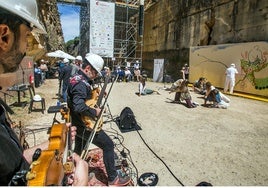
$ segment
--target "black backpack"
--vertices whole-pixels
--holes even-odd
[[[134,128],[137,124],[133,111],[129,107],[125,107],[121,112],[119,119],[119,128],[122,129],[130,129]]]

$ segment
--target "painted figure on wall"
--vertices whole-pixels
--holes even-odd
[[[255,73],[257,73],[261,71],[267,67],[268,65],[268,61],[267,59],[268,55],[268,51],[261,51],[263,50],[258,47],[260,46],[253,46],[255,47],[251,50],[249,51],[245,51],[242,55],[241,53],[242,59],[240,60],[241,62],[241,69],[245,72],[245,76],[235,84],[238,84],[246,79],[248,79],[256,89],[260,90],[264,89],[268,89],[268,77],[264,78],[260,78],[256,77]]]

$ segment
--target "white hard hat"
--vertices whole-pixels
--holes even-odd
[[[77,55],[75,59],[78,60],[82,61],[82,58],[79,54],[78,57]]]
[[[37,94],[32,98],[36,101],[41,101],[42,99],[40,95]]]
[[[230,65],[233,67],[235,67],[235,64],[233,63]]]
[[[0,0],[0,7],[21,18],[30,23],[31,27],[33,27],[33,30],[34,32],[46,34],[46,32],[43,26],[43,25],[40,24],[38,16],[38,9],[37,5],[36,0]]]
[[[101,71],[103,67],[104,63],[104,60],[99,55],[91,53],[87,53],[85,57],[85,58],[92,66],[101,76]]]
[[[65,63],[69,63],[69,60],[66,58],[64,58],[63,62]]]

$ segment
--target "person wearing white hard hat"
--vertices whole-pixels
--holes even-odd
[[[31,32],[37,32],[43,34],[47,33],[38,19],[38,12],[36,0],[0,0],[0,74],[14,72],[17,70],[26,52],[27,44],[27,37],[31,35]],[[0,150],[0,169],[1,173],[0,178],[0,186],[16,185],[23,186],[27,183],[26,174],[29,170],[30,164],[37,148],[44,150],[48,149],[49,141],[44,142],[31,148],[26,149],[22,147],[21,143],[16,134],[13,130],[11,124],[7,121],[6,110],[4,106],[0,104],[0,143],[2,143]],[[76,165],[74,175],[75,182],[73,185],[88,185],[88,164],[81,159],[78,155],[74,154],[74,158]],[[71,138],[73,141],[77,130],[73,125],[71,128]],[[66,126],[70,126],[69,122]]]
[[[69,63],[69,59],[65,58],[63,60],[64,63]]]
[[[75,61],[75,65],[79,67],[80,68],[83,60],[82,57],[83,56],[78,55],[77,57],[76,55]]]
[[[238,72],[236,68],[234,63],[232,63],[229,68],[226,69],[225,74],[226,75],[224,89],[225,94],[228,90],[229,88],[229,93],[232,94],[233,94],[233,90],[235,85],[235,75],[239,73]]]
[[[77,74],[77,72],[81,67],[83,61],[82,56],[78,55],[79,56],[76,56],[74,63],[74,65],[72,65],[72,69],[71,76],[73,76],[76,72]]]
[[[99,55],[88,53],[85,57],[81,69],[70,79],[70,83],[68,89],[68,98],[67,103],[70,110],[71,120],[72,124],[77,126],[77,134],[75,142],[74,152],[81,154],[84,148],[86,143],[90,136],[92,131],[87,126],[84,120],[87,118],[93,120],[97,118],[101,115],[101,111],[100,107],[93,105],[87,105],[87,101],[92,99],[95,100],[93,97],[93,90],[92,83],[94,79],[101,75],[101,70],[103,69],[104,61]],[[117,174],[114,157],[115,155],[114,150],[114,146],[113,142],[109,136],[101,129],[100,129],[95,136],[92,142],[94,144],[103,150],[103,159],[105,166],[108,178],[108,185],[127,185],[130,181],[129,177],[122,178],[121,175]]]

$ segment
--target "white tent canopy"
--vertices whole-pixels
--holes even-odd
[[[75,58],[75,57],[71,55],[60,50],[55,50],[57,51],[47,53],[47,56],[50,57],[65,58],[72,60],[76,59]]]

